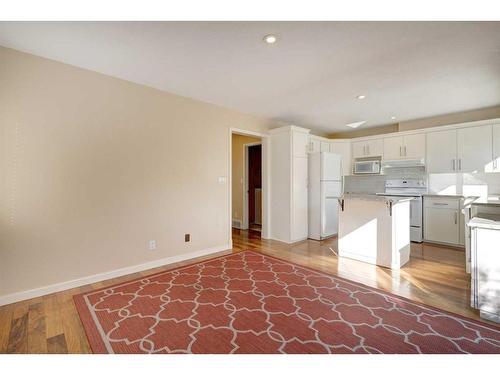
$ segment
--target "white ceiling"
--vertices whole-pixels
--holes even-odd
[[[0,45],[12,48],[200,100],[326,132],[349,131],[345,124],[365,120],[365,127],[394,123],[390,116],[397,116],[397,121],[401,121],[491,106],[500,104],[500,22],[0,22]],[[266,45],[261,39],[267,33],[276,33],[280,40],[274,45]],[[367,95],[363,101],[354,98],[360,94]]]

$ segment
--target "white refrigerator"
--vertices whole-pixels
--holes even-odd
[[[309,239],[321,240],[334,235],[338,234],[338,214],[339,206],[338,199],[343,195],[342,164],[341,155],[327,152],[317,152],[309,154],[308,167],[309,174],[308,183],[308,205]]]

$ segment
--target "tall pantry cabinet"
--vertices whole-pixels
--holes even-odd
[[[271,238],[281,241],[291,243],[307,239],[308,235],[308,188],[307,184],[308,174],[308,161],[309,129],[292,126],[285,126],[270,131],[271,179]]]

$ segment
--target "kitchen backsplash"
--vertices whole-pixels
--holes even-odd
[[[344,186],[344,191],[352,193],[383,193],[385,189],[385,182],[387,179],[408,178],[426,178],[424,167],[415,167],[413,168],[397,168],[383,169],[381,175],[353,175],[345,177]]]
[[[377,193],[384,192],[385,186],[385,181],[388,176],[382,175],[371,175],[369,176],[345,176],[344,183],[344,192],[353,193],[370,193],[374,194]]]
[[[432,174],[426,175],[423,171],[423,169],[415,168],[400,169],[392,168],[390,172],[384,171],[387,174],[363,176],[346,176],[344,183],[344,191],[354,193],[379,193],[384,192],[386,179],[399,178],[427,178],[429,194],[441,194],[478,195],[482,196],[491,195],[500,195],[500,173],[468,173],[458,174],[450,173]]]
[[[500,174],[492,173],[471,173],[455,174],[452,173],[448,174],[429,174],[428,181],[429,192],[437,194],[449,194],[472,195],[486,196],[489,195],[500,195]]]

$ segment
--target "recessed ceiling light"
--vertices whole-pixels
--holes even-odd
[[[396,117],[394,116],[391,117],[392,120],[396,120]]]
[[[273,34],[269,34],[265,36],[264,35],[263,41],[268,44],[273,44],[277,42],[277,36]]]
[[[359,121],[361,122],[357,122],[346,124],[347,127],[356,128],[366,123],[366,121]]]
[[[359,95],[357,96],[356,97],[356,98],[361,100],[366,98],[366,96],[364,95]]]

